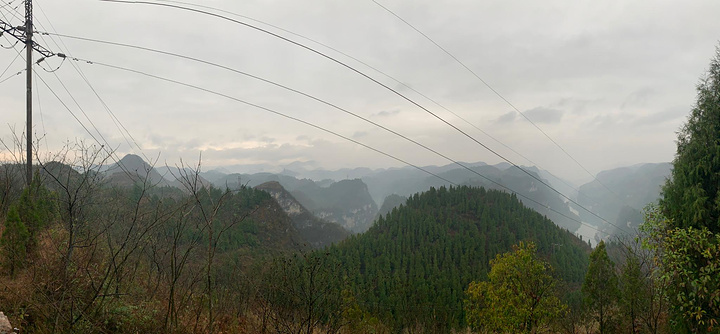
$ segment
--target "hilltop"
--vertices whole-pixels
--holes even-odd
[[[577,287],[583,280],[588,261],[589,246],[567,230],[559,228],[551,221],[521,203],[516,196],[495,190],[463,186],[457,187],[432,189],[410,197],[406,202],[381,218],[364,234],[353,236],[328,250],[342,265],[338,277],[346,277],[360,307],[376,315],[397,328],[406,328],[416,323],[442,331],[452,328],[463,328],[464,316],[462,309],[463,293],[470,281],[484,279],[489,271],[489,261],[497,254],[509,251],[518,241],[534,241],[542,257],[547,258],[559,277],[569,284]]]

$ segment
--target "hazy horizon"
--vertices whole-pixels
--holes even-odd
[[[571,3],[560,1],[537,3],[502,3],[403,1],[383,4],[451,52],[529,118],[594,175],[603,170],[636,164],[672,161],[675,150],[675,136],[695,101],[695,86],[700,80],[720,37],[720,22],[713,18],[720,8],[716,1],[695,1]],[[40,140],[40,155],[58,152],[66,141],[100,142],[116,149],[119,157],[131,153],[149,157],[172,166],[182,161],[195,164],[202,153],[202,164],[210,168],[237,165],[285,165],[297,161],[312,162],[320,169],[403,167],[400,162],[311,127],[211,93],[102,65],[120,66],[211,90],[307,121],[383,151],[418,166],[452,163],[392,134],[312,100],[236,73],[168,55],[70,38],[37,34],[36,42],[51,50],[95,63],[50,58],[40,64],[51,74],[36,66],[34,94],[34,133]],[[213,1],[212,7],[246,16],[223,15],[264,28],[331,55],[412,99],[518,165],[535,165],[577,184],[592,177],[484,84],[420,34],[371,1],[343,3],[324,1],[311,2]],[[73,0],[59,3],[35,1],[36,30],[157,49],[207,61],[283,84],[334,104],[387,127],[459,161],[482,161],[494,165],[502,160],[417,107],[350,70],[299,47],[260,32],[218,18],[166,7]],[[25,67],[15,50],[1,50],[0,66],[9,66],[0,92],[5,118],[0,137],[6,141],[24,128],[24,76],[12,76]],[[250,19],[264,21],[331,46],[401,80],[401,84],[333,50]],[[4,20],[19,26],[22,8],[7,8]],[[438,106],[403,85],[409,86],[444,106]],[[497,143],[473,127],[478,127],[502,142]],[[469,121],[472,127],[448,112],[445,107]],[[7,47],[14,42],[3,38],[0,42]]]

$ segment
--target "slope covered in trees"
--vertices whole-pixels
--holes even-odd
[[[456,188],[441,188],[414,195],[404,204],[378,220],[365,234],[354,236],[328,250],[330,256],[342,264],[338,276],[352,292],[360,308],[380,318],[386,323],[396,328],[406,328],[416,325],[429,329],[465,328],[465,317],[462,304],[464,292],[471,281],[485,279],[490,267],[490,260],[500,253],[508,251],[520,241],[532,241],[537,245],[538,253],[557,269],[556,275],[571,284],[579,285],[583,280],[587,266],[588,246],[569,232],[558,227],[551,221],[525,206],[513,195],[498,191],[463,186]]]
[[[266,192],[244,187],[233,192],[199,186],[192,174],[184,174],[185,188],[154,187],[149,177],[129,185],[113,185],[92,160],[83,160],[84,164],[46,163],[37,168],[32,186],[22,190],[11,187],[14,183],[5,184],[18,194],[2,194],[9,206],[0,211],[0,278],[4,288],[0,295],[0,307],[23,332],[97,333],[104,332],[214,332],[221,316],[247,308],[249,280],[246,275],[260,262],[283,253],[305,250],[304,241],[276,201]],[[187,330],[177,329],[189,325],[195,326]],[[79,165],[86,169],[70,167]]]

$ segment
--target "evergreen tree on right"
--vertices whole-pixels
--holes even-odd
[[[663,189],[659,208],[646,210],[646,222],[643,228],[650,236],[649,246],[656,251],[656,258],[661,271],[661,277],[668,285],[666,293],[671,306],[671,324],[675,333],[720,333],[720,48],[718,48],[706,75],[697,87],[697,100],[685,124],[678,133],[677,150],[672,173]]]
[[[664,213],[671,221],[674,227],[687,228],[692,227],[698,229],[706,228],[711,232],[717,234],[720,230],[720,48],[717,48],[715,57],[711,62],[707,75],[701,81],[697,88],[697,101],[687,121],[678,133],[676,158],[673,162],[673,168],[671,176],[663,188],[662,198],[660,203]]]

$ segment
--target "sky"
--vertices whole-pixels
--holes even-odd
[[[401,167],[403,163],[335,135],[273,113],[269,109],[324,128],[415,165],[445,165],[451,162],[376,126],[307,97],[230,70],[239,71],[295,89],[370,120],[458,161],[497,163],[503,160],[477,142],[519,165],[535,165],[573,182],[583,182],[602,170],[641,163],[673,160],[676,134],[694,104],[696,89],[720,41],[720,1],[431,1],[407,0],[285,1],[193,1],[195,5],[155,0],[148,1],[202,9],[260,27],[326,54],[382,84],[297,45],[240,24],[209,15],[163,6],[83,0],[34,0],[36,30],[65,35],[152,48],[219,64],[227,69],[168,55],[67,37],[36,36],[37,43],[80,60],[50,58],[35,67],[33,135],[40,138],[38,155],[49,160],[69,143],[102,144],[115,150],[115,155],[138,154],[161,165],[196,164],[200,158],[204,169],[223,167],[231,172],[249,164],[260,170],[301,161],[306,168]],[[25,124],[25,89],[24,63],[13,49],[0,49],[0,70],[8,68],[0,84],[0,137],[9,147],[0,147],[2,159],[12,160],[12,138],[22,134]],[[0,20],[21,26],[24,10],[21,1],[0,0]],[[381,6],[394,12],[453,55],[448,54]],[[0,37],[1,46],[12,47],[12,36]],[[186,85],[160,80],[160,76]]]

